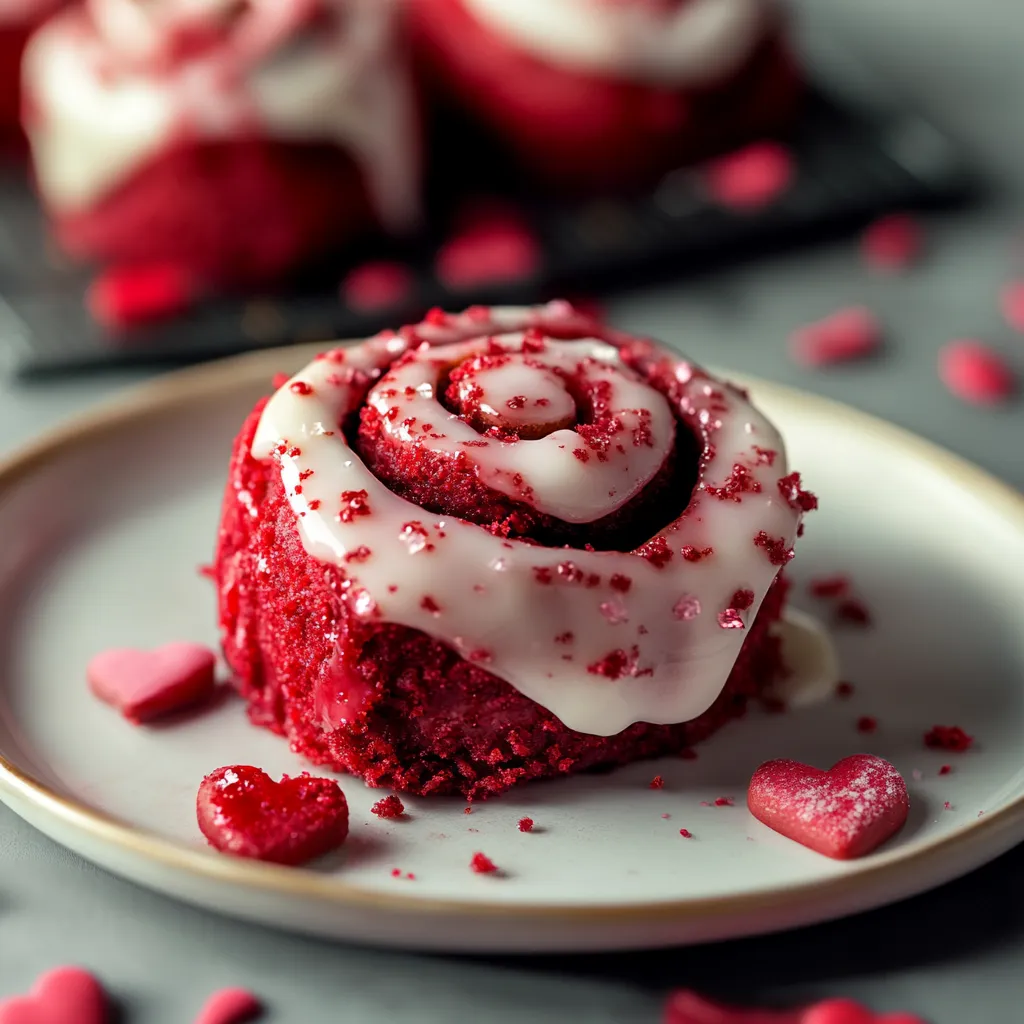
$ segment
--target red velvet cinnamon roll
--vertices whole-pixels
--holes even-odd
[[[254,722],[282,732],[304,756],[379,785],[419,794],[457,792],[471,798],[499,793],[517,783],[681,751],[723,725],[774,680],[781,660],[775,630],[787,589],[779,571],[789,561],[802,514],[817,504],[789,468],[780,434],[742,393],[666,350],[602,326],[561,302],[534,309],[473,309],[456,316],[434,312],[424,323],[323,354],[254,410],[235,443],[219,534],[216,567],[222,643]]]
[[[0,154],[20,137],[20,82],[22,53],[32,31],[61,4],[62,0],[0,0]]]
[[[37,182],[61,243],[76,257],[120,264],[173,264],[205,283],[249,284],[269,281],[372,226],[402,231],[415,219],[418,199],[418,143],[413,99],[395,33],[394,3],[388,0],[90,0],[47,23],[30,44],[25,59],[26,127],[33,150]]]
[[[793,117],[801,90],[795,66],[784,41],[780,19],[771,0],[410,0],[410,14],[418,51],[428,75],[448,97],[495,130],[535,174],[562,185],[603,187],[642,184],[673,167],[783,127]]]

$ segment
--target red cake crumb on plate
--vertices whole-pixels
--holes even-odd
[[[974,737],[968,734],[960,726],[949,726],[935,725],[924,734],[924,743],[928,748],[946,750],[951,752],[962,753],[969,749],[974,741]]]
[[[376,802],[371,808],[371,812],[379,817],[386,819],[392,819],[397,818],[403,815],[405,810],[403,803],[396,795],[392,794]]]
[[[485,874],[493,874],[499,871],[497,865],[487,856],[481,852],[477,852],[473,854],[470,863],[470,868],[474,873]]]

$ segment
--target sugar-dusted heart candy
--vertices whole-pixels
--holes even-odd
[[[684,990],[672,993],[666,1002],[663,1014],[663,1024],[802,1024],[800,1011],[757,1010],[727,1007],[708,1000],[694,992]]]
[[[95,696],[118,709],[130,721],[141,723],[199,702],[212,694],[215,683],[215,653],[205,645],[188,642],[173,642],[149,651],[130,648],[115,648],[97,654],[87,665],[87,680]]]
[[[915,1015],[904,1013],[892,1013],[876,1014],[860,1004],[848,999],[836,999],[817,1004],[804,1011],[799,1020],[799,1024],[926,1024],[923,1020]]]
[[[104,1024],[108,1019],[108,1002],[100,983],[86,971],[71,967],[61,967],[46,973],[38,979],[31,993],[0,1002],[0,1024]]]
[[[859,754],[845,758],[826,771],[790,760],[774,760],[761,765],[753,775],[748,791],[748,806],[752,814],[775,831],[820,853],[836,859],[850,859],[865,855],[898,831],[907,819],[909,799],[905,782],[893,765],[875,755]]]
[[[863,358],[872,354],[880,348],[882,341],[882,329],[875,315],[867,307],[855,306],[841,309],[821,320],[799,328],[791,334],[789,341],[790,352],[795,361],[810,367],[819,367]]]
[[[347,836],[349,812],[345,796],[335,780],[313,777],[305,773],[296,777],[285,776],[278,783],[260,769],[249,766],[226,766],[208,775],[200,785],[197,800],[197,816],[199,827],[211,845],[228,854],[289,865],[297,865],[318,857],[341,845]]]
[[[691,991],[681,991],[672,994],[666,1003],[663,1016],[663,1024],[926,1024],[919,1017],[902,1013],[876,1014],[859,1004],[847,999],[829,1000],[802,1010],[779,1011],[729,1008],[709,1001]]]
[[[262,1011],[262,1004],[251,992],[240,988],[227,988],[212,994],[203,1006],[193,1024],[243,1024],[256,1018]]]

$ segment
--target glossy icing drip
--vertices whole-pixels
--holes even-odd
[[[334,142],[353,156],[366,175],[370,193],[385,226],[399,231],[415,220],[418,188],[418,159],[412,94],[394,38],[393,0],[254,0],[241,13],[227,0],[92,0],[55,18],[36,35],[26,54],[23,79],[34,113],[28,125],[41,190],[54,208],[83,208],[117,186],[141,164],[182,139],[212,140],[237,138],[254,133],[281,140]]]
[[[801,514],[779,482],[788,475],[783,444],[778,432],[742,393],[651,344],[630,348],[631,369],[619,360],[617,348],[597,339],[557,342],[582,320],[562,302],[533,309],[474,310],[459,316],[433,318],[423,325],[324,354],[277,391],[264,410],[253,444],[254,457],[275,459],[304,544],[311,555],[344,570],[344,598],[358,616],[420,629],[485,667],[558,716],[569,728],[611,736],[633,722],[674,723],[695,718],[710,706],[728,679],[746,631],[795,538]],[[662,396],[642,380],[659,375],[671,382],[670,401],[704,446],[699,482],[685,511],[639,553],[558,549],[499,538],[477,525],[425,511],[393,493],[368,470],[337,425],[370,395],[398,389],[385,384],[408,366],[430,377],[432,360],[459,361],[497,335],[500,351],[517,352],[529,336],[544,361],[595,359],[595,372],[619,374],[629,408],[642,392],[654,423],[655,452],[663,450]],[[489,483],[500,478],[501,459],[519,451],[543,443],[557,431],[539,440],[499,443],[458,456],[475,460]],[[583,513],[579,480],[550,477],[543,498],[551,509]],[[620,494],[605,497],[605,510],[651,473],[645,446]],[[494,383],[495,394],[504,394],[510,381]],[[537,367],[541,389],[552,386]],[[593,459],[580,469],[597,469]]]
[[[584,72],[673,85],[688,85],[714,80],[738,67],[762,38],[768,19],[767,0],[690,0],[684,4],[652,3],[647,0],[491,0],[461,0],[477,19],[540,58]]]

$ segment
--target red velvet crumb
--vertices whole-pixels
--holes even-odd
[[[852,625],[867,627],[871,625],[871,616],[865,604],[859,600],[850,598],[843,601],[837,606],[835,613],[836,617],[840,622]]]
[[[924,742],[927,747],[934,749],[941,749],[953,752],[963,752],[969,749],[975,739],[958,726],[945,726],[937,725],[924,734]]]
[[[289,389],[294,393],[301,396],[307,396],[313,393],[313,387],[307,382],[298,380],[291,383]]]
[[[273,375],[271,384],[274,391],[278,390],[286,384],[290,378],[290,376],[283,372],[278,372]]]
[[[662,776],[658,775],[649,782],[649,788],[655,790],[664,788],[664,781]]]
[[[384,819],[391,819],[400,817],[404,812],[405,808],[400,799],[397,795],[392,794],[376,802],[371,808],[372,813]]]
[[[469,806],[467,806],[466,808],[465,806],[463,813],[467,815],[472,813],[473,812],[473,808]]]
[[[491,859],[481,852],[475,852],[470,862],[470,869],[476,873],[490,874],[498,871],[497,865]]]
[[[839,682],[836,686],[836,695],[841,698],[847,698],[853,695],[854,689],[853,684],[848,682]]]
[[[861,238],[861,252],[866,263],[872,268],[886,271],[902,269],[912,264],[922,249],[922,234],[920,226],[910,215],[897,213],[880,218],[867,227]]]
[[[528,833],[532,831],[534,827],[534,822],[532,818],[528,817],[523,817],[518,822],[517,826],[519,831],[524,833]]]
[[[952,766],[948,764],[945,764],[940,767],[938,774],[942,776],[952,773]]]
[[[872,716],[862,716],[857,720],[856,727],[859,732],[867,734],[875,733],[878,725],[877,719]]]
[[[723,797],[715,798],[714,806],[719,807],[731,807],[735,805],[731,798]]]
[[[679,830],[680,837],[681,836],[684,838],[692,838],[692,834],[687,828],[683,828]]]
[[[812,596],[823,599],[844,597],[849,591],[851,584],[849,577],[839,575],[832,577],[824,577],[810,581],[808,588]]]

